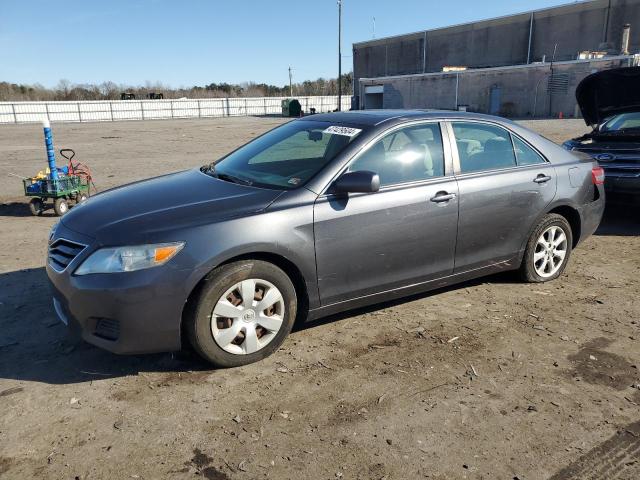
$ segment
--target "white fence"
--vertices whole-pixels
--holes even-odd
[[[45,119],[54,122],[82,122],[192,118],[262,115],[281,114],[281,102],[285,97],[260,97],[258,98],[218,98],[196,99],[103,101],[67,101],[45,102],[0,102],[0,124],[39,122]],[[311,108],[315,108],[317,113],[332,111],[337,108],[338,96],[308,96],[306,97],[294,97],[300,102],[304,112],[309,113]],[[350,95],[342,96],[342,110],[348,110],[351,105]]]

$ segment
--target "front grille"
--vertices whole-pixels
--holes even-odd
[[[640,153],[638,149],[623,148],[615,149],[606,149],[584,146],[575,148],[575,150],[586,153],[590,155],[597,160],[599,164],[605,171],[606,176],[615,177],[624,177],[633,178],[640,177]]]
[[[119,323],[117,320],[105,318],[98,318],[96,324],[94,335],[107,340],[114,341],[118,340],[119,336]]]
[[[86,245],[71,241],[63,238],[55,239],[49,246],[48,251],[48,260],[49,264],[55,271],[60,272],[64,271],[69,264],[86,248]]]

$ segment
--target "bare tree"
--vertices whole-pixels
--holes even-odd
[[[144,86],[118,85],[111,81],[106,81],[98,85],[90,84],[74,84],[66,79],[61,79],[53,89],[46,88],[39,84],[29,85],[0,82],[0,101],[86,100],[112,100],[119,99],[122,92],[129,92],[135,94],[136,98],[146,98],[150,92],[163,94],[165,98],[200,98],[289,96],[289,85],[278,86],[250,81],[239,84],[219,83],[213,83],[203,86],[171,88],[159,82],[146,81]],[[294,94],[299,96],[316,95],[337,95],[337,79],[329,79],[319,78],[313,81],[309,80],[293,85]],[[352,91],[352,73],[342,75],[342,91],[347,94]]]
[[[59,100],[70,100],[71,82],[66,79],[61,79],[55,89]]]
[[[120,88],[115,83],[110,81],[106,81],[101,84],[99,88],[102,99],[115,100],[119,98],[119,94]]]

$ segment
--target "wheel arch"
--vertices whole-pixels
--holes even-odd
[[[575,208],[567,204],[557,205],[545,213],[550,214],[557,214],[562,216],[566,219],[570,226],[572,231],[572,248],[575,248],[578,244],[580,240],[582,225],[582,220],[579,211]]]
[[[521,245],[517,258],[517,262],[519,265],[522,261],[526,245],[531,235],[544,216],[548,214],[553,213],[563,216],[568,222],[572,231],[572,248],[576,247],[580,241],[581,235],[582,222],[579,211],[577,208],[568,203],[563,202],[550,205],[535,219]]]
[[[260,251],[244,253],[231,257],[217,264],[213,267],[198,281],[189,294],[183,308],[180,323],[180,335],[183,348],[188,345],[187,337],[185,330],[185,321],[187,316],[192,312],[195,305],[195,300],[207,276],[215,269],[224,265],[239,261],[248,260],[261,260],[275,265],[284,271],[290,279],[294,286],[298,302],[296,323],[305,319],[309,309],[309,293],[306,279],[296,264],[282,255],[270,252]]]

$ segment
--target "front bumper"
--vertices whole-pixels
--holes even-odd
[[[636,195],[640,196],[640,177],[620,177],[607,174],[606,169],[605,170],[605,189],[607,193],[616,194]]]
[[[170,264],[134,272],[75,276],[71,273],[93,250],[90,246],[73,261],[66,270],[60,273],[56,271],[47,263],[46,269],[52,291],[54,308],[60,320],[72,330],[79,330],[83,339],[92,344],[117,354],[149,353],[180,350],[181,346],[180,330],[183,307],[188,296],[184,286],[190,271],[171,268]],[[60,227],[55,236],[74,236],[69,232],[60,232]]]

